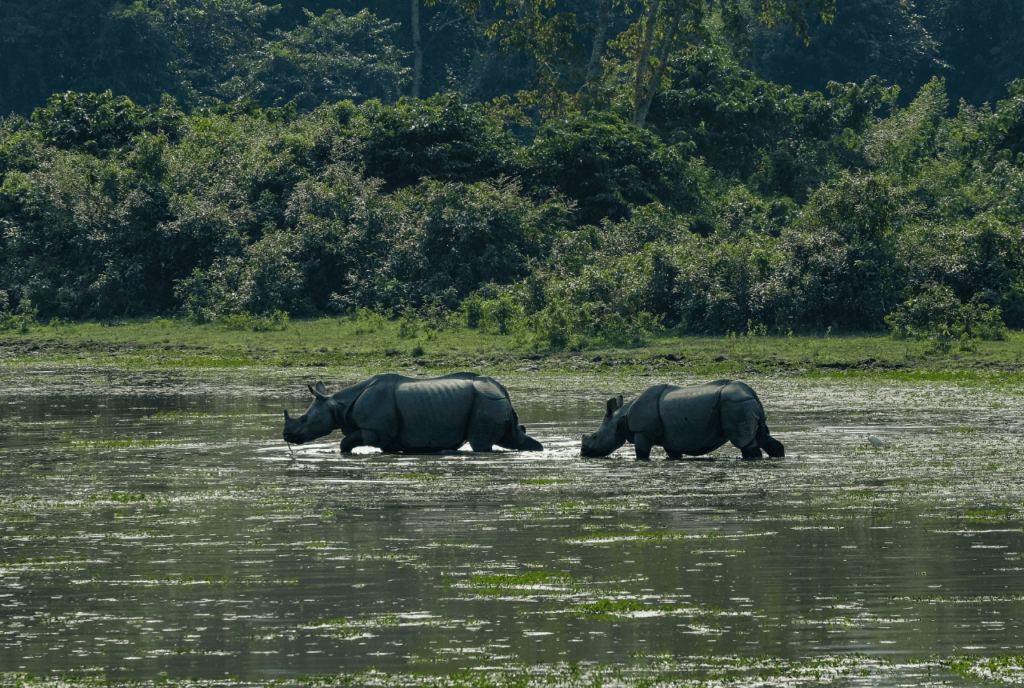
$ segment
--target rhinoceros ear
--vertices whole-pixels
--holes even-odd
[[[609,416],[613,415],[618,408],[617,401],[614,397],[606,402],[606,415]]]
[[[325,392],[319,391],[324,389],[322,383],[318,383],[317,388],[307,384],[307,386],[311,393],[318,399],[325,399]]]
[[[621,409],[623,407],[624,403],[623,399],[623,395],[619,394],[616,398],[617,403],[617,407]]]
[[[322,381],[318,381],[315,387],[318,392],[323,395],[327,395],[327,391]]]

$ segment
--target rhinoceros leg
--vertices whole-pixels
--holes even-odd
[[[356,446],[367,446],[383,448],[378,434],[372,431],[361,429],[345,437],[340,446],[341,453],[350,453]]]
[[[769,436],[765,439],[762,439],[761,444],[771,458],[781,458],[785,456],[785,452],[784,447],[781,442]]]
[[[759,402],[755,399],[749,399],[741,402],[723,402],[721,412],[722,429],[727,439],[736,447],[740,449],[744,458],[761,458],[762,454],[756,439],[757,432],[763,412]]]
[[[350,453],[356,447],[362,444],[362,430],[357,430],[354,432],[345,436],[340,445],[340,450],[342,454]]]
[[[503,388],[489,378],[481,377],[473,382],[473,407],[467,419],[466,437],[474,452],[491,452],[495,443],[501,444],[513,422],[515,414]]]
[[[635,447],[636,460],[641,460],[645,461],[650,460],[651,451],[654,445],[653,440],[643,433],[635,433],[633,442]]]
[[[741,450],[742,457],[746,459],[760,459],[764,457],[759,446],[754,442],[753,444],[746,447],[742,447]]]

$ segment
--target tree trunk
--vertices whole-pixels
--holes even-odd
[[[659,56],[659,65],[656,73],[652,78],[642,105],[635,112],[633,124],[639,128],[643,128],[652,102],[667,68],[667,62],[673,48],[681,18],[681,12],[675,18],[668,36]]]
[[[420,90],[422,73],[423,51],[420,38],[419,6],[420,0],[411,0],[411,21],[413,45],[413,72],[411,90],[411,96],[414,98],[420,98]]]
[[[611,0],[600,0],[599,17],[599,21],[596,32],[594,37],[591,56],[588,64],[585,82],[585,87],[589,87],[597,76],[601,68],[601,59],[604,53],[605,47],[607,29],[609,20],[609,13]]]
[[[652,0],[648,10],[647,22],[645,28],[643,42],[637,57],[636,71],[634,87],[634,124],[636,124],[638,113],[645,96],[644,91],[644,85],[648,58],[654,35],[654,30],[656,25],[660,0]]]

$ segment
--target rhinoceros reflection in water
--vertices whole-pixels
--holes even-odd
[[[589,457],[606,457],[628,441],[634,444],[637,460],[648,460],[653,445],[664,446],[669,459],[681,459],[683,454],[697,456],[711,452],[729,441],[740,450],[744,458],[761,458],[761,447],[772,457],[784,457],[784,446],[770,435],[762,405],[755,392],[741,381],[719,380],[699,386],[681,387],[666,384],[650,387],[636,399],[624,404],[621,395],[606,402],[606,413],[599,429],[593,434],[583,437],[581,453]]]
[[[514,450],[541,451],[543,447],[540,442],[528,436],[511,404],[507,390],[494,379],[468,372],[427,379],[412,378],[396,374],[379,374],[330,396],[321,382],[308,388],[316,398],[300,418],[291,418],[286,410],[283,437],[287,442],[301,444],[326,435],[339,428],[346,435],[341,444],[341,453],[348,453],[358,446],[373,446],[387,452],[424,453],[458,449],[468,441],[474,451],[490,451],[494,445]]]

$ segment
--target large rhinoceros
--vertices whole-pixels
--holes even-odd
[[[458,449],[468,441],[474,451],[490,451],[495,444],[513,450],[540,451],[544,448],[540,442],[527,436],[524,426],[520,425],[506,389],[493,379],[465,371],[436,378],[420,379],[394,374],[379,374],[329,396],[322,382],[308,387],[316,399],[300,418],[290,418],[286,410],[283,437],[289,443],[302,444],[341,429],[345,436],[341,444],[341,453],[348,453],[358,446],[372,446],[391,453],[425,453]]]
[[[606,402],[606,413],[597,432],[582,438],[582,455],[589,457],[600,457],[609,455],[628,441],[635,444],[636,460],[649,460],[652,446],[663,445],[670,460],[680,460],[683,454],[697,456],[711,452],[729,441],[740,449],[744,458],[761,458],[761,447],[772,457],[784,457],[784,446],[770,435],[762,405],[755,392],[745,383],[729,380],[719,380],[698,386],[682,387],[665,384],[650,387],[636,399],[624,404],[621,395]]]

